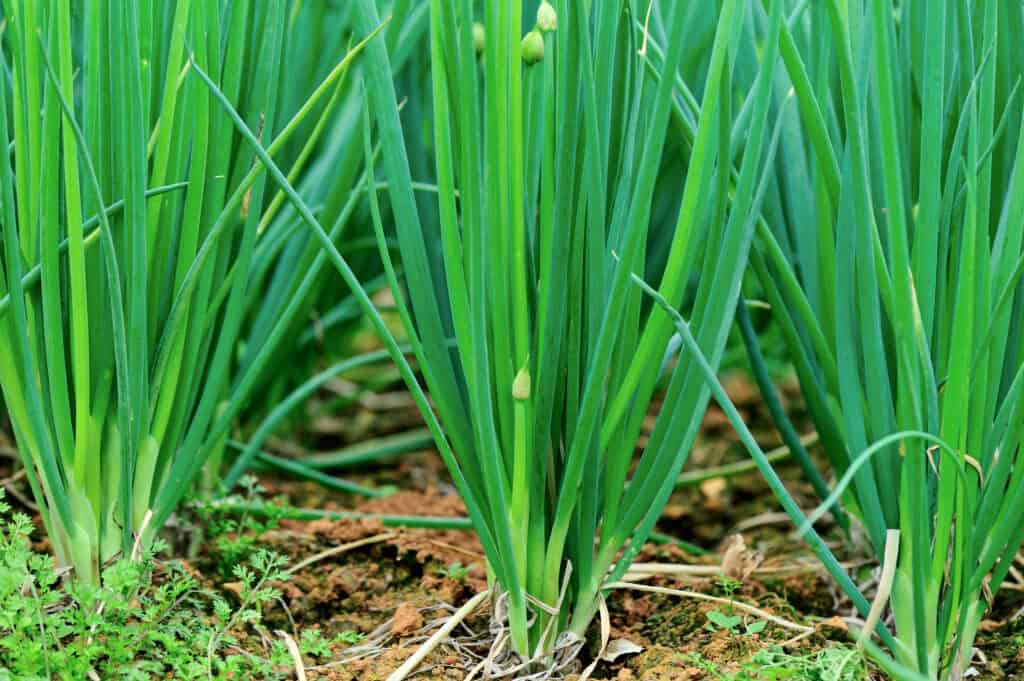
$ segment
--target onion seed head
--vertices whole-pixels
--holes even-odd
[[[523,38],[521,46],[523,61],[528,65],[533,65],[543,60],[545,51],[544,40],[540,32],[536,29],[531,31]]]
[[[518,401],[525,401],[530,399],[532,388],[532,381],[528,368],[524,367],[518,373],[514,380],[512,390],[514,399]]]
[[[477,55],[482,54],[485,48],[486,33],[484,25],[479,22],[474,22],[472,29],[472,36],[474,49]]]
[[[558,18],[556,9],[546,0],[539,6],[537,14],[536,28],[542,32],[547,33],[554,32],[557,28]]]

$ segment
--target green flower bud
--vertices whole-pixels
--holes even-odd
[[[530,399],[532,384],[531,376],[528,369],[524,366],[518,373],[514,380],[512,392],[515,400],[520,401],[525,401]]]
[[[472,28],[473,46],[477,55],[483,53],[485,46],[486,34],[485,27],[480,22],[474,22]]]
[[[548,33],[555,31],[557,28],[558,19],[556,11],[552,5],[546,0],[538,7],[536,26],[541,32]]]
[[[522,56],[523,61],[528,65],[533,65],[543,60],[545,49],[544,40],[542,34],[537,30],[532,30],[523,39],[521,44]]]

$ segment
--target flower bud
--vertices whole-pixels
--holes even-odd
[[[545,51],[544,40],[541,34],[538,30],[532,30],[523,39],[521,44],[522,56],[523,61],[528,65],[533,65],[543,60]]]
[[[485,48],[486,31],[484,25],[478,22],[474,22],[472,29],[473,46],[476,53],[478,55],[482,54]]]
[[[558,19],[556,11],[552,5],[546,0],[544,0],[538,8],[536,25],[537,29],[544,33],[554,32],[557,28]]]
[[[524,366],[518,373],[514,380],[512,390],[514,399],[518,401],[525,401],[530,399],[532,384],[531,376],[528,369]]]

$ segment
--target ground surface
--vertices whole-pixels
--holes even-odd
[[[741,536],[747,551],[734,551],[726,567],[736,580],[712,574],[637,576],[644,584],[686,590],[755,606],[791,624],[814,627],[809,636],[771,622],[764,626],[740,609],[691,597],[624,591],[612,592],[609,603],[613,639],[626,639],[643,650],[597,666],[593,678],[629,680],[774,679],[856,679],[883,678],[858,661],[842,618],[853,611],[812,560],[756,473],[713,479],[676,490],[657,529],[707,551],[699,556],[675,546],[647,546],[640,562],[721,568],[724,552]],[[450,612],[486,587],[482,551],[472,532],[455,530],[393,530],[375,521],[331,520],[281,520],[268,529],[258,525],[242,543],[230,532],[189,543],[188,536],[203,536],[179,528],[176,545],[190,569],[210,588],[231,593],[230,563],[253,546],[266,546],[287,555],[298,568],[280,587],[284,598],[265,613],[265,627],[296,631],[319,627],[332,643],[330,654],[307,660],[308,679],[384,680]],[[370,501],[270,474],[260,474],[261,496],[297,507],[459,517],[465,512],[433,451],[406,454],[388,464],[337,473],[352,481],[371,486],[394,485],[399,491],[391,496]],[[417,425],[408,403],[397,394],[347,409],[343,415],[314,419],[312,428],[269,445],[280,453],[295,455],[299,449],[332,447]],[[976,667],[980,679],[1024,679],[1024,592],[1012,589],[1001,592],[983,627]],[[442,647],[426,659],[417,678],[465,679],[467,656],[481,652],[466,640],[487,632],[488,612],[482,608],[457,631],[464,644]],[[721,413],[712,407],[686,471],[695,471],[746,459]],[[751,424],[768,423],[751,386],[736,377],[727,385]],[[780,467],[791,491],[806,509],[815,503],[794,466]],[[9,458],[0,460],[0,479],[16,499],[25,497],[25,487]],[[839,553],[861,582],[870,578],[871,569],[861,554]],[[766,447],[775,444],[777,435],[763,424],[754,430]],[[590,640],[582,658],[588,664],[598,647]],[[351,660],[359,645],[369,656]]]

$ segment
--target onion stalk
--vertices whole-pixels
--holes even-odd
[[[274,210],[263,165],[241,139],[194,70],[208,71],[273,153],[301,163],[283,150],[300,128],[331,118],[331,99],[355,60],[384,27],[380,24],[352,44],[314,90],[291,107],[280,94],[279,79],[287,54],[288,2],[234,3],[223,13],[218,3],[182,1],[93,3],[79,14],[65,0],[4,0],[6,26],[3,55],[11,79],[0,88],[0,141],[14,150],[0,161],[0,384],[28,477],[60,564],[74,566],[76,579],[96,583],[107,561],[149,544],[187,491],[204,463],[224,446],[224,439],[282,336],[286,319],[277,320],[245,366],[237,365],[238,342],[258,293],[256,269],[275,241],[261,238],[260,225]]]
[[[942,2],[893,4],[882,0],[849,3],[833,0],[808,5],[788,23],[782,38],[782,57],[799,106],[766,207],[751,261],[773,319],[783,330],[807,403],[839,482],[818,512],[840,500],[862,526],[880,563],[897,561],[887,610],[893,615],[893,628],[878,627],[883,647],[864,641],[895,679],[961,679],[967,674],[979,625],[1024,540],[1024,288],[1024,140],[1020,91],[1024,52],[1016,37],[1024,27],[1019,3],[984,0],[969,7]],[[746,335],[752,361],[760,362],[756,338]],[[891,543],[898,531],[898,556]]]
[[[697,433],[710,393],[697,363],[683,359],[674,370],[651,438],[633,471],[633,457],[673,331],[672,320],[648,307],[630,275],[656,278],[670,304],[694,311],[700,344],[717,365],[724,350],[754,230],[759,181],[771,157],[772,80],[783,19],[781,9],[752,37],[741,32],[744,3],[726,0],[709,34],[710,60],[700,77],[704,99],[696,138],[685,152],[689,160],[679,172],[666,148],[675,81],[653,77],[637,54],[646,37],[631,26],[617,4],[562,0],[542,5],[541,27],[523,37],[522,2],[487,3],[483,16],[474,18],[472,1],[431,1],[431,44],[440,248],[436,249],[411,201],[411,187],[394,179],[408,174],[394,104],[378,86],[368,86],[369,103],[379,130],[405,280],[390,279],[445,436],[439,445],[485,549],[491,574],[504,599],[513,648],[525,659],[545,659],[563,631],[582,638],[596,613],[606,586],[622,576],[650,534]],[[674,73],[681,65],[686,36],[701,27],[681,2],[653,26],[670,37],[666,65]],[[734,157],[729,146],[736,96],[749,100],[751,108],[737,191],[719,170]],[[764,56],[749,91],[734,77],[740,46]],[[648,269],[648,247],[666,243],[667,260]],[[487,28],[483,54],[477,59],[476,18]],[[544,59],[532,45],[542,40]]]

